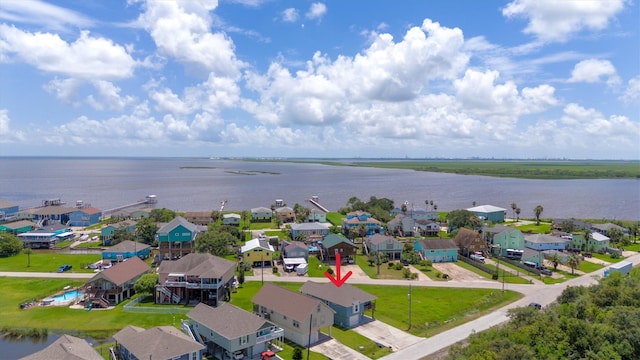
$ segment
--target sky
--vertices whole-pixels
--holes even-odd
[[[66,1],[4,0],[0,1],[0,156],[140,156],[401,158],[640,159],[640,0],[528,0],[494,1],[460,0],[347,1],[263,0],[154,0]]]

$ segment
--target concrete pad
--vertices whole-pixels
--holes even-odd
[[[388,347],[391,347],[393,351],[405,348],[423,339],[389,325],[377,320],[372,320],[352,329],[354,331],[376,342]]]
[[[340,343],[334,339],[331,339],[311,347],[311,351],[317,352],[322,354],[333,360],[369,360],[369,358],[358,352]]]

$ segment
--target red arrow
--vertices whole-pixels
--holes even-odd
[[[341,268],[340,257],[340,253],[336,253],[336,271],[337,277],[335,278],[327,271],[326,273],[325,271],[325,276],[331,280],[337,287],[341,287],[352,274],[351,270],[346,274],[344,278],[341,278],[341,273],[340,266]]]

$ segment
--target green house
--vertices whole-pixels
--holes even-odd
[[[508,250],[525,250],[525,241],[523,233],[518,229],[501,225],[497,225],[493,227],[483,227],[482,232],[485,240],[489,244],[492,254],[504,257],[509,255]]]
[[[30,221],[26,220],[23,220],[14,222],[0,225],[0,232],[7,232],[16,235],[23,233],[29,232],[35,228],[36,224]]]
[[[156,237],[160,254],[163,258],[170,259],[178,258],[193,252],[196,237],[200,231],[198,226],[188,221],[179,215],[170,222],[161,227],[157,232]]]

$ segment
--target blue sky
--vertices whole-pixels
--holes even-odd
[[[640,159],[640,12],[637,0],[530,0],[492,1],[461,0],[441,1],[405,0],[401,2],[360,0],[322,2],[297,0],[143,1],[65,1],[3,0],[0,4],[0,155],[343,157],[447,157]]]

